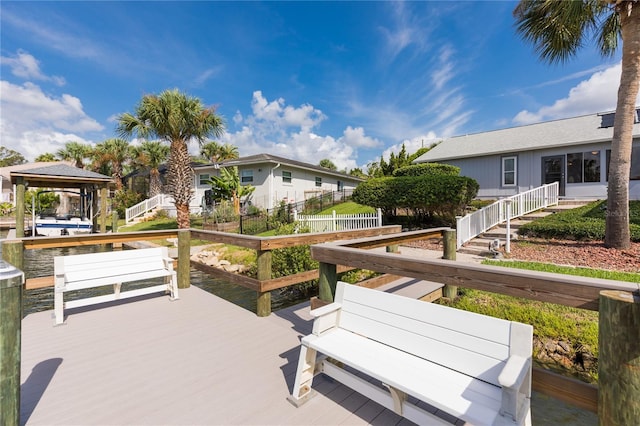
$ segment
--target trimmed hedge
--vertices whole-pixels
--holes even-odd
[[[598,201],[585,206],[553,214],[521,226],[518,230],[519,235],[532,237],[572,239],[581,240],[605,240],[606,201]],[[630,227],[631,241],[640,242],[640,201],[631,201],[630,206]]]
[[[393,175],[394,177],[407,176],[440,175],[460,176],[460,168],[452,165],[435,163],[424,163],[422,164],[418,164],[407,166],[394,170]]]
[[[438,215],[448,220],[452,219],[458,214],[462,214],[466,207],[477,194],[479,186],[474,179],[462,176],[440,175],[430,175],[375,178],[359,184],[354,191],[353,200],[357,203],[380,208],[387,214],[397,208],[404,208],[411,209],[418,215]]]

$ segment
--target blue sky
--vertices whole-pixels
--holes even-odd
[[[539,62],[532,48],[515,34],[512,12],[515,2],[227,2],[4,2],[0,3],[1,108],[0,112],[2,145],[20,152],[30,161],[43,152],[54,152],[70,140],[94,144],[115,136],[115,116],[132,111],[143,95],[175,88],[201,99],[206,106],[215,105],[226,122],[226,133],[219,141],[237,145],[242,156],[266,152],[316,164],[323,158],[329,158],[340,168],[363,167],[406,144],[409,152],[447,137],[614,109],[620,72],[620,55],[605,60],[589,45],[574,60],[561,66]],[[195,142],[190,149],[195,153],[199,149]]]

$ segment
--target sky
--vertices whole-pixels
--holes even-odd
[[[571,62],[551,65],[540,61],[532,47],[516,34],[512,12],[516,3],[507,1],[319,2],[220,2],[6,1],[0,3],[0,136],[2,146],[20,152],[29,162],[42,153],[54,153],[70,141],[95,144],[116,136],[117,116],[133,111],[143,96],[176,88],[212,107],[224,118],[226,133],[215,141],[237,145],[241,156],[267,153],[315,164],[326,157],[342,171],[366,165],[405,146],[408,152],[454,136],[614,110],[620,74],[620,54],[605,59],[588,43]],[[198,143],[192,142],[189,151],[198,154]]]

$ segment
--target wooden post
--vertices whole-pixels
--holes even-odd
[[[272,252],[269,250],[265,251],[261,250],[257,250],[257,280],[267,280],[272,278]],[[265,317],[271,315],[271,291],[265,292],[257,292],[257,305],[256,312],[258,317]]]
[[[386,252],[389,253],[396,253],[396,254],[400,252],[399,250],[399,246],[398,244],[394,244],[392,245],[386,246]]]
[[[112,233],[116,233],[118,228],[118,212],[115,210],[112,211],[111,229]]]
[[[185,288],[189,288],[190,284],[190,231],[183,229],[178,231],[178,265],[177,270],[178,288],[182,289]]]
[[[456,256],[457,240],[456,230],[450,229],[443,231],[443,259],[450,260],[456,260]],[[450,299],[454,299],[457,296],[458,286],[446,285],[443,288],[443,296]]]
[[[334,301],[335,294],[337,283],[337,270],[336,265],[321,262],[319,265],[319,299],[330,303]]]
[[[640,417],[640,292],[628,292],[612,290],[605,290],[600,292],[599,303],[599,330],[598,389],[598,416],[600,425],[626,425],[637,424]]]
[[[25,221],[25,183],[23,177],[17,177],[16,190],[16,238],[23,238],[25,235],[24,223]],[[35,224],[32,224],[32,229],[33,235],[35,235]]]
[[[100,233],[106,233],[107,223],[107,189],[108,188],[104,187],[100,189]]]
[[[4,263],[0,263],[0,425],[20,425],[21,349],[22,293],[23,289],[24,277],[21,272],[23,265],[23,245],[22,241],[3,242],[2,253],[3,259],[14,267]]]

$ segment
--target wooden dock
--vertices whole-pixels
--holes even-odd
[[[340,384],[319,375],[314,385],[318,395],[300,408],[296,408],[287,401],[295,373],[301,336],[308,334],[311,328],[308,303],[276,312],[264,318],[193,286],[180,292],[181,299],[171,303],[166,296],[153,297],[97,308],[69,310],[65,325],[53,327],[52,310],[29,315],[23,320],[21,416],[21,424],[68,425],[72,424],[93,425],[157,425],[252,425],[285,424],[294,425],[407,425],[411,423]],[[583,413],[575,421],[562,424],[584,424],[595,417],[582,417]],[[533,402],[533,418],[536,425],[536,401]],[[539,409],[549,413],[549,406]]]

